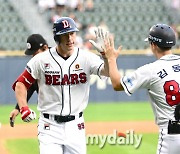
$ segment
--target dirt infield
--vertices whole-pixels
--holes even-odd
[[[118,130],[116,131],[124,133],[128,130],[133,130],[138,133],[154,133],[158,132],[158,127],[155,125],[154,121],[129,121],[127,122],[86,122],[86,133],[89,134],[112,134],[113,130]],[[20,125],[16,125],[14,126],[16,127],[12,128],[8,125],[2,125],[0,129],[0,154],[9,154],[7,150],[4,146],[6,140],[8,139],[12,139],[31,138],[36,138],[37,136],[37,124],[22,124]]]

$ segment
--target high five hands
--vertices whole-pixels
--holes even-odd
[[[95,29],[96,41],[96,42],[92,40],[89,40],[89,41],[96,49],[103,57],[104,58],[110,59],[113,58],[117,59],[122,49],[122,46],[118,46],[120,47],[116,50],[115,51],[114,44],[114,39],[113,35],[108,32],[109,31],[104,31],[103,28],[99,27],[98,27],[96,31]]]

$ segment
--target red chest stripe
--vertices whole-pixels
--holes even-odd
[[[15,89],[15,87],[17,82],[21,82],[25,85],[27,89],[29,89],[31,85],[35,82],[35,80],[27,70],[24,70],[24,71],[17,79],[14,83],[12,87],[14,91]]]

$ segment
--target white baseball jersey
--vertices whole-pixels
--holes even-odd
[[[170,119],[174,120],[174,113],[175,107],[179,102],[180,104],[180,56],[174,55],[170,54],[172,55],[167,55],[162,57],[158,60],[152,63],[142,66],[132,73],[123,77],[121,80],[121,84],[122,84],[127,94],[130,95],[136,90],[139,88],[146,88],[148,91],[151,100],[151,104],[155,115],[156,121],[160,128],[167,128],[168,124],[168,122]]]
[[[39,88],[38,102],[38,106],[37,108],[40,112],[44,113],[60,115],[76,115],[85,109],[87,105],[89,96],[90,85],[89,81],[90,81],[90,74],[100,75],[100,72],[103,67],[103,63],[104,63],[100,57],[92,53],[87,51],[83,51],[79,48],[75,48],[75,50],[71,56],[66,60],[61,57],[57,52],[55,47],[51,48],[51,49],[37,55],[30,60],[27,65],[27,69],[31,74],[34,79],[37,79]]]

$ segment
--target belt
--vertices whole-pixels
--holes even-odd
[[[44,118],[50,119],[52,116],[52,119],[58,123],[67,122],[74,120],[75,120],[76,116],[72,115],[63,116],[59,115],[52,115],[45,113],[43,113]],[[82,117],[83,113],[84,112],[80,112],[78,116],[78,118]]]
[[[168,127],[168,134],[180,134],[180,122],[178,121],[173,121],[169,120]]]

